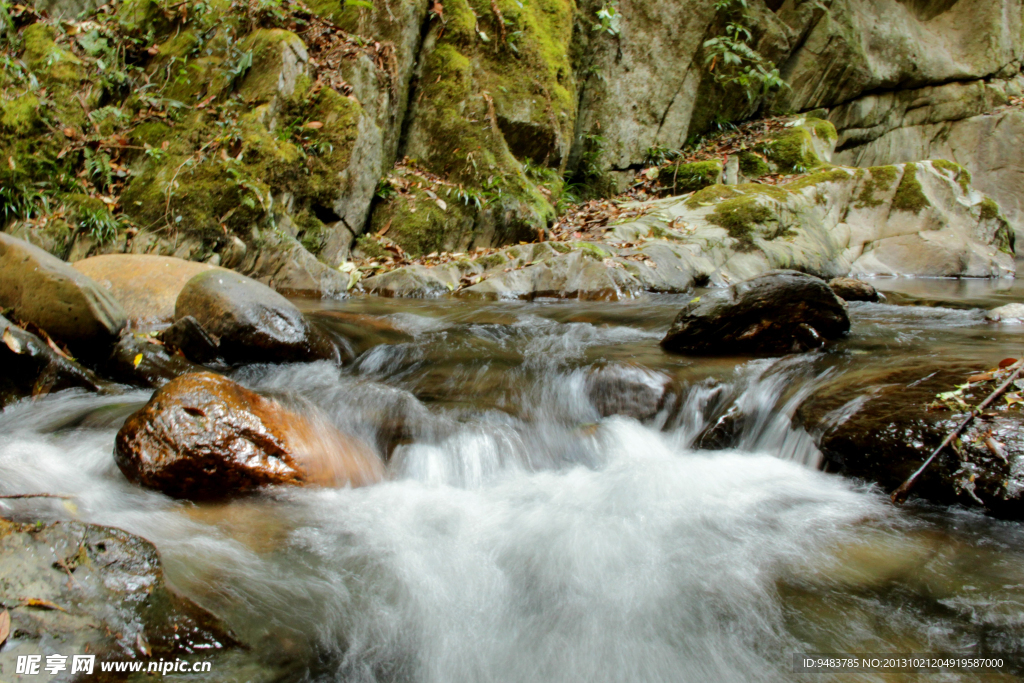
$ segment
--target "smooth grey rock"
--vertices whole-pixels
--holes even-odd
[[[991,321],[1016,324],[1024,324],[1024,304],[1020,303],[1012,303],[992,309],[986,314],[986,318]]]
[[[175,306],[175,320],[179,321],[187,316],[194,317],[208,335],[219,340],[219,353],[228,363],[296,362],[326,359],[338,362],[339,350],[324,334],[308,323],[297,308],[281,295],[256,281],[237,273],[225,271],[208,271],[192,277],[181,291]]]
[[[881,297],[876,289],[868,283],[857,279],[842,277],[834,278],[828,282],[829,286],[838,297],[846,301],[861,301],[876,302],[881,300]]]

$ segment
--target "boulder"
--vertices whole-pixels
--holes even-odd
[[[0,519],[0,602],[9,609],[11,638],[0,655],[0,669],[6,673],[5,680],[32,680],[33,676],[14,676],[17,656],[59,653],[66,656],[70,672],[72,655],[93,654],[99,659],[139,656],[150,660],[188,658],[192,652],[203,652],[203,659],[212,659],[215,672],[222,654],[241,651],[238,642],[218,618],[174,592],[166,582],[157,551],[149,541],[119,529],[75,522],[19,524]],[[98,662],[91,673],[100,678]]]
[[[613,363],[592,368],[587,375],[586,388],[589,399],[601,416],[621,415],[631,417],[641,421],[653,418],[664,405],[670,381],[668,376],[634,364]]]
[[[115,460],[127,479],[172,496],[197,499],[221,498],[269,485],[364,485],[381,479],[384,470],[379,459],[364,443],[342,434],[325,421],[304,417],[219,375],[207,372],[182,375],[157,391],[147,405],[128,418],[115,439]]]
[[[90,371],[55,351],[40,337],[11,324],[6,318],[0,315],[0,409],[25,396],[33,396],[75,387],[93,391],[98,390],[102,382]]]
[[[824,457],[824,469],[876,483],[890,493],[907,479],[965,416],[966,408],[951,396],[944,400],[939,396],[975,379],[960,395],[966,405],[975,405],[984,400],[1001,380],[996,377],[986,380],[978,368],[962,363],[940,366],[924,363],[915,366],[870,373],[849,373],[821,387],[801,405],[793,420],[812,434]],[[1000,516],[1019,518],[1024,516],[1024,413],[1018,405],[998,400],[959,436],[960,455],[948,447],[921,475],[911,493],[941,504],[961,503],[971,506],[982,506]]]
[[[213,270],[223,270],[214,266],[172,257],[142,254],[109,254],[87,258],[76,262],[71,266],[79,272],[93,279],[109,291],[125,310],[130,327],[141,329],[173,321],[176,301],[185,284],[197,274]]]
[[[103,365],[101,370],[105,375],[123,383],[150,388],[159,388],[179,376],[190,373],[204,371],[203,367],[191,362],[181,355],[176,353],[161,341],[150,336],[136,333],[126,332],[115,346],[111,356]]]
[[[179,321],[187,316],[193,317],[218,344],[220,354],[228,363],[295,362],[326,359],[338,362],[339,351],[323,332],[309,324],[295,306],[282,296],[268,287],[238,273],[217,270],[203,272],[190,279],[181,292],[175,305],[175,320]]]
[[[101,353],[111,345],[125,326],[127,318],[124,310],[112,295],[90,278],[77,271],[69,265],[35,246],[0,232],[0,308],[10,308],[14,317],[39,326],[55,339],[70,346],[76,354],[91,355]]]
[[[219,341],[208,334],[193,316],[185,316],[160,333],[160,339],[168,346],[193,361],[199,363],[209,363],[216,360],[219,356]]]
[[[858,301],[877,302],[882,299],[878,292],[873,286],[866,282],[852,278],[844,277],[837,277],[829,281],[828,285],[837,296],[846,301]]]
[[[993,322],[999,322],[1013,324],[1020,324],[1024,323],[1024,304],[1018,303],[1011,303],[992,309],[986,313],[986,319]]]
[[[820,347],[828,340],[838,339],[849,331],[850,323],[845,305],[822,279],[794,271],[771,271],[724,289],[711,291],[690,301],[679,313],[661,344],[668,351],[709,355],[777,353],[797,352]]]

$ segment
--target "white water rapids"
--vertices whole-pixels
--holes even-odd
[[[223,504],[193,505],[127,484],[110,458],[114,434],[124,417],[149,398],[146,392],[108,398],[69,393],[15,406],[0,415],[0,488],[4,492],[54,492],[73,496],[73,501],[5,502],[0,514],[30,514],[41,519],[75,518],[124,528],[154,541],[174,585],[225,618],[277,680],[454,682],[793,681],[793,653],[809,651],[889,652],[972,651],[981,644],[1017,643],[1024,632],[1024,569],[1017,526],[954,510],[898,511],[868,485],[815,471],[816,451],[808,435],[790,425],[790,416],[821,376],[837,370],[814,366],[815,355],[739,363],[692,381],[677,410],[645,425],[626,417],[600,418],[585,398],[581,374],[595,353],[610,359],[639,344],[651,356],[658,337],[642,326],[539,320],[529,307],[525,319],[487,324],[447,312],[431,317],[401,311],[393,319],[417,328],[407,343],[373,349],[342,372],[322,364],[246,369],[237,376],[251,386],[322,412],[339,427],[374,442],[381,413],[401,418],[410,432],[391,456],[388,482],[357,490],[289,489]],[[729,412],[740,421],[738,446],[727,451],[695,450],[700,429]],[[426,394],[450,396],[450,401],[416,399]],[[917,333],[901,322],[896,335]],[[891,680],[867,674],[856,680]]]

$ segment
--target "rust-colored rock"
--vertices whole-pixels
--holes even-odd
[[[156,324],[173,322],[175,306],[179,294],[187,282],[197,274],[211,270],[225,270],[216,266],[165,256],[134,254],[107,254],[84,259],[71,264],[75,270],[93,279],[110,292],[126,312],[131,328],[143,329]]]
[[[356,486],[375,482],[383,476],[383,465],[370,448],[357,439],[343,435],[325,421],[298,415],[222,376],[205,372],[182,375],[156,392],[148,404],[128,418],[116,437],[115,460],[127,479],[179,498],[221,498],[267,485],[291,485]]]

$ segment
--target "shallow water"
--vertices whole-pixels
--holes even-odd
[[[282,681],[785,681],[828,677],[792,673],[794,652],[1011,654],[1024,664],[1024,527],[963,510],[914,506],[896,510],[871,486],[816,471],[818,454],[809,436],[789,424],[792,413],[815,385],[844,373],[867,372],[916,363],[976,362],[982,368],[1024,351],[1024,328],[986,323],[979,309],[1024,300],[1024,289],[1010,283],[878,281],[915,305],[853,304],[853,334],[827,351],[772,359],[701,359],[666,355],[657,344],[684,298],[666,296],[621,303],[407,301],[370,298],[303,304],[326,328],[349,335],[355,360],[339,370],[323,364],[244,368],[235,378],[298,408],[314,409],[390,456],[387,482],[359,490],[281,490],[224,504],[191,505],[126,483],[110,457],[114,435],[124,417],[149,399],[144,391],[111,398],[70,392],[15,406],[0,414],[0,490],[5,493],[46,492],[73,495],[73,501],[5,501],[0,514],[36,519],[79,519],[122,527],[152,540],[161,552],[169,578],[180,590],[220,614]],[[671,376],[679,396],[644,425],[627,417],[602,417],[588,396],[587,373],[594,364],[638,363]],[[737,438],[727,450],[700,450],[707,426],[728,420]],[[948,672],[928,680],[1016,680],[1024,677],[1024,665],[1000,675]],[[836,680],[920,680],[909,674],[845,674]]]

